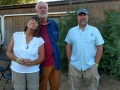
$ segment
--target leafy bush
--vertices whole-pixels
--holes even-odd
[[[98,23],[97,24],[97,28],[98,26],[99,30],[101,30],[102,35],[105,41],[103,54],[100,64],[100,68],[103,68],[104,71],[107,72],[114,77],[119,80],[120,80],[120,13],[116,11],[112,10],[105,10],[105,18],[106,16],[105,20]]]
[[[61,54],[61,69],[63,73],[66,72],[67,72],[68,68],[68,63],[66,55],[66,42],[65,44],[64,40],[67,34],[69,29],[77,25],[77,14],[76,13],[78,12],[68,12],[68,15],[60,18],[62,19],[59,21],[59,46]]]

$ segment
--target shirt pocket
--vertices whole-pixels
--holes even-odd
[[[86,35],[84,39],[86,43],[95,43],[95,36],[93,35],[88,35],[87,37]]]
[[[53,33],[53,37],[56,42],[58,39],[58,32],[54,31]]]

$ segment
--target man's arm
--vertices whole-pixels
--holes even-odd
[[[71,53],[72,49],[72,45],[67,43],[66,46],[66,53],[68,61],[69,64],[70,61]]]
[[[99,64],[101,57],[102,57],[103,47],[102,45],[97,45],[97,49],[96,58],[96,62],[95,60],[96,64]]]

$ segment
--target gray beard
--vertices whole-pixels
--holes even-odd
[[[82,23],[84,22],[78,22],[80,26],[86,26],[88,24],[87,20],[86,22]]]
[[[41,18],[47,18],[48,14],[39,14],[37,15]]]

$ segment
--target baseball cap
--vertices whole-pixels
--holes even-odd
[[[77,15],[79,15],[81,13],[85,13],[87,16],[89,13],[87,9],[81,9],[79,10]]]

